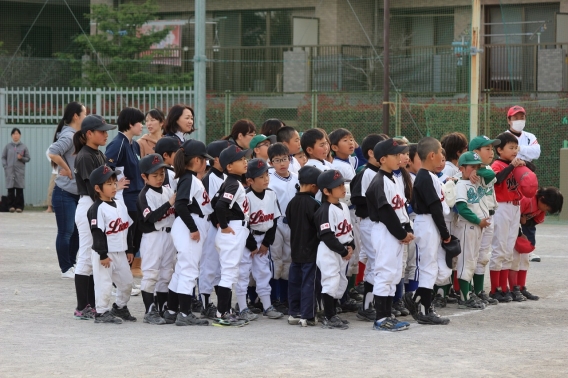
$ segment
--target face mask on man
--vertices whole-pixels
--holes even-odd
[[[511,126],[512,130],[513,130],[520,133],[521,132],[522,132],[525,126],[526,121],[524,120],[514,120],[516,121],[512,121],[512,125]]]

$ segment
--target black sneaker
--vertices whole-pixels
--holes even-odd
[[[195,296],[193,297],[192,298],[191,311],[197,313],[201,313],[201,312],[203,309],[203,303],[199,298],[198,300]]]
[[[162,316],[163,317],[167,325],[168,324],[174,324],[177,318],[177,314],[176,312],[172,313],[169,310],[165,309]]]
[[[441,308],[445,308],[447,304],[447,301],[445,297],[443,297],[439,294],[437,294],[432,301],[432,306],[437,309]]]
[[[402,300],[402,299],[393,303],[392,308],[397,310],[400,314],[400,316],[408,316],[410,313],[408,309],[405,306]]]
[[[376,313],[374,309],[370,308],[363,310],[361,307],[357,312],[356,316],[358,320],[374,322],[376,317]]]
[[[499,301],[490,297],[485,291],[482,291],[478,294],[477,295],[478,297],[489,305],[496,305],[500,302]]]
[[[350,299],[341,304],[342,312],[357,312],[359,309],[359,305],[354,299]]]
[[[507,301],[508,302],[514,301],[513,300],[513,296],[511,292],[512,291],[506,291],[508,292],[504,292],[503,296]]]
[[[409,312],[415,320],[418,320],[418,306],[416,302],[414,301],[412,292],[408,292],[403,295],[403,301],[405,306]]]
[[[161,325],[166,324],[165,320],[161,317],[158,311],[154,309],[151,310],[145,314],[143,320],[144,323],[148,323],[154,325]]]
[[[458,303],[458,308],[461,309],[481,310],[485,309],[485,304],[482,302],[475,299],[477,298],[469,298],[469,299],[465,301],[459,300]]]
[[[534,295],[529,292],[526,287],[527,286],[524,286],[521,291],[522,295],[528,299],[528,300],[532,300],[536,301],[539,300],[539,296]]]
[[[288,315],[288,302],[275,302],[277,303],[273,303],[273,305],[278,312],[280,312],[285,315]]]
[[[110,311],[106,311],[105,313],[101,314],[97,314],[96,313],[94,322],[97,323],[103,323],[118,324],[122,324],[122,319],[119,318],[113,315]]]
[[[348,293],[349,297],[357,302],[362,302],[363,300],[363,295],[359,294],[355,288],[351,288]]]
[[[495,293],[490,294],[490,297],[496,300],[500,303],[507,303],[512,301],[512,298],[505,295],[500,287],[498,287],[495,292]]]
[[[208,326],[209,322],[206,320],[197,318],[193,313],[189,313],[185,317],[181,312],[177,314],[176,320],[175,322],[176,326]]]
[[[343,322],[339,316],[335,315],[329,319],[326,317],[323,318],[322,323],[322,328],[329,329],[339,329],[344,330],[349,328],[349,326]]]
[[[526,301],[526,299],[521,292],[520,287],[521,286],[516,285],[515,287],[514,285],[512,292],[511,292],[513,299],[513,301],[520,302]]]
[[[128,321],[135,322],[137,319],[131,315],[126,305],[122,308],[118,308],[118,306],[114,302],[112,308],[110,312],[113,316],[121,318],[123,320]]]
[[[434,308],[431,307],[428,311],[427,309],[427,313],[426,315],[421,312],[418,314],[418,318],[417,321],[419,324],[430,325],[445,325],[449,324],[450,320],[451,319],[442,317],[435,312]]]
[[[212,303],[210,303],[200,312],[201,318],[207,318],[212,319],[216,318],[217,307]]]
[[[461,299],[460,293],[455,291],[452,286],[449,291],[448,296],[445,297],[447,305],[448,304],[453,304],[458,303],[458,299]]]
[[[260,300],[258,300],[254,303],[249,301],[248,306],[248,307],[253,313],[258,314],[262,313],[264,310],[262,303]]]

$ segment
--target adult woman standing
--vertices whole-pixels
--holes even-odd
[[[249,149],[250,143],[252,139],[256,134],[256,127],[253,122],[247,119],[243,119],[236,121],[232,127],[231,134],[223,138],[223,140],[228,140],[232,144],[234,144],[244,150]]]
[[[192,108],[186,105],[180,104],[176,104],[169,111],[164,126],[164,136],[176,136],[182,144],[186,139],[184,134],[190,134],[195,131],[194,124],[194,112]]]
[[[21,131],[17,128],[13,128],[11,132],[12,142],[8,143],[5,147],[2,154],[2,163],[5,173],[6,188],[8,189],[8,204],[10,212],[16,212],[21,213],[24,208],[24,197],[23,190],[25,186],[25,165],[30,159],[28,148],[20,141],[21,135]]]
[[[80,130],[82,121],[86,116],[86,108],[80,102],[71,102],[65,108],[63,117],[59,123],[55,133],[53,142],[49,148],[48,153],[49,158],[58,166],[58,174],[56,178],[52,196],[52,206],[56,217],[57,227],[56,247],[59,264],[61,271],[61,278],[68,279],[74,278],[74,266],[79,245],[78,231],[75,224],[75,213],[79,198],[78,191],[73,172],[75,160],[73,138],[76,131]]]
[[[148,133],[143,135],[137,142],[140,148],[140,158],[141,158],[149,154],[154,153],[154,149],[157,142],[162,136],[163,130],[163,126],[165,118],[163,113],[157,109],[152,109],[146,113],[145,118],[145,124],[148,130]]]

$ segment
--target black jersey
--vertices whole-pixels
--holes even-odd
[[[138,210],[138,214],[140,221],[139,226],[144,234],[167,228],[172,226],[175,218],[175,211],[173,206],[169,203],[169,199],[173,196],[174,192],[171,188],[165,186],[157,188],[147,184],[139,194],[137,204]]]
[[[414,211],[417,215],[426,214],[431,214],[434,221],[441,235],[442,239],[446,239],[450,237],[449,231],[447,229],[443,215],[443,206],[444,196],[441,183],[440,182],[435,174],[423,168],[418,171],[413,187],[413,192],[411,204]]]
[[[228,222],[232,220],[241,220],[248,221],[249,217],[249,205],[245,190],[241,182],[241,176],[233,174],[228,174],[225,181],[219,190],[214,196],[212,205],[214,208],[216,218],[219,223],[220,227],[224,229],[228,226]]]
[[[292,262],[297,263],[311,263],[316,261],[317,252],[319,241],[317,237],[317,230],[315,220],[315,214],[322,204],[310,193],[306,192],[298,192],[290,201],[285,213],[290,230],[290,241]]]
[[[74,173],[79,195],[89,195],[94,201],[94,194],[95,194],[93,186],[89,182],[89,177],[92,171],[106,163],[106,157],[100,150],[92,148],[86,145],[80,149],[75,160]]]

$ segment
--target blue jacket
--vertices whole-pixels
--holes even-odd
[[[107,160],[107,164],[113,168],[121,170],[123,175],[130,180],[129,188],[122,190],[123,200],[127,207],[128,211],[137,211],[136,203],[139,193],[145,185],[141,177],[139,166],[140,152],[138,143],[129,140],[123,133],[119,132],[115,138],[107,145],[105,152]]]

